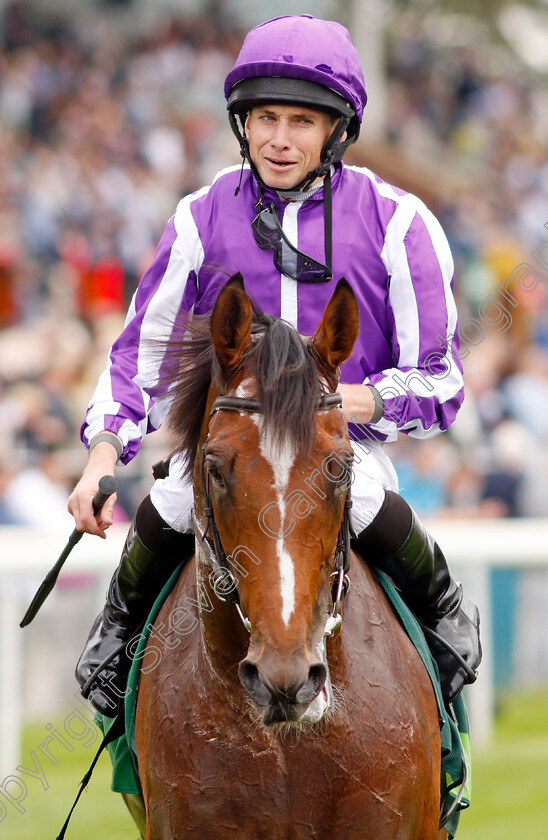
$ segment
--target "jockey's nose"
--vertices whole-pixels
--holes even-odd
[[[284,721],[298,720],[312,701],[316,698],[324,686],[327,674],[325,666],[320,662],[311,663],[303,657],[298,662],[292,661],[290,668],[273,660],[267,662],[253,661],[249,656],[239,664],[239,675],[241,683],[253,701],[268,712],[264,722],[270,723]]]
[[[288,126],[284,120],[280,120],[277,124],[275,132],[271,138],[270,142],[272,147],[278,150],[290,148],[291,143]]]

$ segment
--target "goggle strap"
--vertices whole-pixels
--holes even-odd
[[[255,205],[255,209],[257,213],[261,212],[264,208],[262,201],[262,194],[261,185],[257,179],[257,197]]]
[[[246,157],[243,151],[241,151],[242,162],[241,166],[240,171],[239,181],[234,193],[234,196],[237,197],[240,191],[242,182],[244,167],[246,159]]]
[[[330,271],[332,271],[332,195],[331,172],[331,167],[330,167],[325,178],[324,185],[324,232],[325,254],[325,262]]]

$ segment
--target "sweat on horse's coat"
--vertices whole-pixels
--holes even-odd
[[[399,595],[391,580],[381,572],[377,572],[378,580],[392,604],[406,632],[424,663],[436,695],[441,733],[441,778],[445,780],[445,792],[442,796],[442,811],[450,808],[471,764],[469,737],[469,721],[463,693],[452,703],[453,715],[449,713],[444,704],[436,665],[419,624]],[[133,772],[138,763],[135,751],[135,716],[141,659],[148,640],[148,629],[152,627],[164,602],[180,577],[181,566],[174,573],[159,596],[149,616],[139,643],[129,678],[126,702],[126,735],[107,747],[113,766],[111,790],[124,794],[141,795]],[[471,786],[468,780],[459,809],[446,827],[450,840],[456,835],[461,811],[470,805]],[[104,733],[108,732],[111,721],[103,718],[99,723]],[[193,603],[191,609],[198,610]],[[159,644],[157,636],[155,645]]]
[[[233,604],[215,600],[209,553],[198,543],[196,561],[187,565],[157,616],[169,651],[152,670],[141,673],[135,720],[135,742],[146,810],[146,825],[140,826],[145,839],[290,840],[342,837],[358,840],[437,840],[440,790],[440,736],[436,695],[425,667],[370,570],[358,557],[349,557],[352,588],[344,603],[343,626],[326,642],[324,630],[332,609],[331,574],[347,490],[346,484],[322,474],[323,500],[282,537],[294,571],[293,601],[280,588],[279,538],[269,537],[257,526],[261,509],[277,500],[277,520],[282,525],[284,494],[298,488],[334,451],[344,464],[352,455],[344,414],[332,401],[322,411],[320,394],[336,389],[337,368],[350,354],[358,329],[356,300],[347,282],[340,280],[312,340],[301,339],[287,324],[253,311],[240,278],[235,277],[221,291],[211,316],[211,336],[191,332],[185,344],[172,347],[176,370],[171,424],[194,471],[195,515],[200,533],[217,529],[219,541],[227,555],[243,544],[262,562],[248,565],[237,586],[238,599],[251,627],[249,636]],[[260,406],[260,423],[250,409],[210,411],[220,393],[232,398],[244,381]],[[288,441],[292,449],[285,476],[275,475],[260,446],[267,434],[279,450]],[[178,635],[169,618],[191,600],[199,605],[198,618],[184,635]],[[305,723],[308,708],[322,708],[324,693],[328,700],[318,723]]]

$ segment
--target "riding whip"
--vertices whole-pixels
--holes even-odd
[[[21,629],[31,623],[53,588],[61,569],[73,548],[80,540],[84,534],[75,528],[58,560],[46,576],[36,593],[20,624]],[[106,475],[100,479],[97,491],[92,501],[94,516],[98,514],[106,501],[116,490],[116,480],[114,476]]]

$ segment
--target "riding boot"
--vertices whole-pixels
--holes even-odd
[[[445,558],[439,546],[427,532],[414,512],[401,496],[388,490],[384,503],[372,523],[360,533],[353,546],[363,558],[389,575],[400,590],[404,600],[424,626],[426,637],[439,670],[442,693],[447,704],[457,697],[464,685],[475,681],[477,668],[481,660],[481,646],[479,636],[479,613],[476,605],[463,594],[462,587],[453,580]]]
[[[139,508],[129,530],[119,566],[112,579],[108,589],[105,607],[94,623],[83,652],[76,666],[76,677],[83,691],[95,708],[107,717],[114,717],[122,706],[126,691],[127,677],[132,660],[126,645],[144,621],[162,588],[176,567],[193,556],[195,544],[194,534],[182,534],[171,529],[159,515],[147,496]],[[98,674],[90,685],[86,686],[95,669],[110,655],[114,656]],[[147,545],[155,545],[155,551],[151,550]]]

